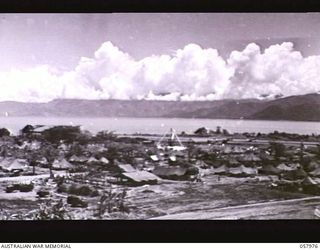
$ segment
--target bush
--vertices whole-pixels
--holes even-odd
[[[64,184],[62,184],[58,186],[57,192],[62,193],[60,192],[68,193],[73,195],[88,196],[98,196],[99,194],[99,192],[89,186],[85,185],[79,185],[73,184],[68,186]]]
[[[37,195],[41,198],[48,196],[50,193],[49,191],[45,190],[39,190],[37,193]]]
[[[15,191],[16,190],[20,191],[21,192],[29,192],[33,190],[34,186],[32,183],[30,184],[15,184],[8,186],[7,186],[5,191],[8,193],[11,193]]]
[[[100,219],[107,211],[108,213],[117,212],[127,213],[129,212],[129,208],[127,207],[125,203],[127,194],[127,192],[125,189],[119,192],[119,191],[114,190],[110,187],[100,198],[98,205],[96,217],[97,215]]]
[[[37,220],[60,220],[71,219],[71,217],[68,213],[67,209],[66,208],[66,204],[63,203],[62,199],[60,199],[59,202],[55,203],[52,204],[51,201],[48,201],[44,203],[40,204],[40,206],[39,210],[35,212],[34,219]]]
[[[0,137],[6,136],[10,136],[10,131],[8,129],[4,128],[0,128]]]
[[[45,130],[43,133],[44,138],[48,141],[52,143],[57,143],[61,141],[59,140],[63,140],[67,142],[73,142],[79,138],[82,134],[80,128],[80,126],[56,126]]]
[[[82,201],[79,197],[73,196],[68,196],[67,201],[67,203],[71,205],[71,207],[80,207],[85,208],[89,205],[86,202]]]
[[[65,193],[69,190],[68,189],[67,185],[63,184],[59,184],[61,185],[58,185],[57,192],[60,193]]]

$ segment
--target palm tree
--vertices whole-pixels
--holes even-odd
[[[38,152],[28,149],[26,153],[27,153],[27,160],[30,166],[32,166],[32,172],[34,176],[36,174],[36,170],[35,168],[37,164],[36,162],[38,158]]]
[[[51,178],[55,177],[54,176],[52,170],[52,166],[54,161],[57,157],[58,156],[58,152],[57,148],[50,144],[46,146],[45,151],[45,158],[46,158],[49,165],[50,177]]]

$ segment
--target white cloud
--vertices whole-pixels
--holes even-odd
[[[316,56],[304,58],[300,52],[294,50],[292,43],[287,42],[281,44],[273,45],[268,48],[262,53],[258,45],[254,44],[249,44],[242,52],[236,51],[231,53],[228,63],[235,71],[230,88],[225,92],[225,96],[237,98],[257,98],[268,95],[273,96],[281,94],[285,96],[316,92],[320,90],[319,80],[320,72],[320,57]]]
[[[174,55],[153,55],[138,61],[109,42],[105,42],[94,54],[93,58],[81,58],[76,68],[69,72],[60,72],[47,65],[24,70],[15,70],[8,72],[0,72],[0,101],[8,100],[32,102],[45,102],[56,98],[117,99],[191,100],[212,100],[224,98],[260,98],[261,96],[290,95],[316,92],[320,90],[320,56],[312,56],[304,58],[300,52],[295,50],[291,42],[273,45],[263,51],[258,45],[251,43],[242,51],[233,51],[228,59],[224,60],[215,49],[205,49],[196,44],[188,44],[183,48],[176,51]]]

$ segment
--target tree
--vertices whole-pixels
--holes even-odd
[[[286,148],[284,144],[275,142],[271,142],[270,145],[271,153],[272,151],[276,159],[278,159],[280,157],[285,155],[285,152]]]
[[[4,128],[0,128],[0,137],[9,136],[10,136],[10,131],[8,129]]]
[[[216,134],[221,134],[221,127],[219,126],[217,126],[216,130]]]
[[[105,131],[101,131],[96,134],[96,137],[97,141],[101,141],[112,140],[116,139],[117,136],[115,135],[113,131],[103,130]]]
[[[32,125],[27,125],[20,131],[22,135],[28,135],[33,132],[34,128]]]
[[[119,149],[117,147],[111,146],[108,149],[107,154],[106,152],[106,157],[109,159],[111,164],[114,165],[115,161],[115,160],[119,158]]]
[[[36,173],[35,168],[37,164],[38,154],[39,156],[38,152],[33,151],[31,150],[27,150],[27,160],[30,166],[32,166],[32,171],[34,176]]]
[[[57,157],[59,154],[58,150],[53,146],[52,145],[48,145],[47,147],[46,145],[45,152],[45,158],[46,158],[49,165],[50,177],[51,178],[55,177],[54,176],[52,170],[52,166],[54,161]]]
[[[46,140],[52,143],[58,143],[62,140],[70,143],[76,141],[81,135],[81,133],[80,126],[56,126],[51,128],[50,128],[43,131],[43,135]]]
[[[229,135],[230,134],[228,130],[224,129],[222,131],[223,135]]]

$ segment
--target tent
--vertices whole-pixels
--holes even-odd
[[[169,160],[173,162],[175,162],[177,160],[175,155],[171,155],[170,157],[169,155]]]
[[[100,160],[101,163],[105,164],[109,164],[110,162],[107,158],[103,157],[101,157]]]
[[[281,172],[281,170],[271,165],[263,165],[261,169],[260,169],[257,171],[261,174],[268,175],[279,175]]]
[[[156,162],[160,160],[159,159],[157,155],[151,155],[150,158],[154,161]]]

